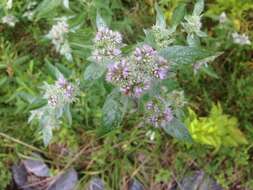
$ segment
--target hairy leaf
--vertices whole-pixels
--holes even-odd
[[[176,138],[176,139],[190,142],[192,141],[190,134],[186,126],[178,120],[176,119],[174,119],[164,127],[163,128],[167,134],[168,134]]]

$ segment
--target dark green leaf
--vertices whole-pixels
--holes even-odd
[[[166,133],[176,138],[176,139],[190,142],[192,141],[190,134],[187,128],[183,123],[176,119],[173,119],[173,120],[164,127],[163,127]]]
[[[63,0],[45,0],[43,1],[42,1],[36,9],[35,11],[36,13],[36,18],[39,19],[43,17],[48,13],[56,8],[61,5],[62,1]]]
[[[103,122],[102,125],[108,129],[110,130],[115,127],[121,122],[123,115],[122,109],[121,108],[120,97],[120,93],[115,90],[110,94],[108,95],[104,104],[102,112],[103,112],[102,121]]]
[[[184,17],[186,13],[186,4],[182,3],[178,5],[175,9],[172,16],[172,26],[176,27],[179,23],[180,25],[180,23]]]

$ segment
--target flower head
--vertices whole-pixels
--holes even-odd
[[[139,97],[146,91],[151,88],[153,81],[158,79],[162,80],[166,78],[169,70],[168,64],[166,60],[158,55],[157,51],[154,50],[151,46],[144,44],[143,46],[137,47],[129,58],[125,59],[121,58],[121,60],[109,65],[108,67],[108,71],[106,76],[106,80],[111,83],[119,87],[122,92],[126,95],[135,97]]]
[[[222,12],[219,17],[219,23],[221,24],[225,23],[228,19],[226,13],[224,12]]]
[[[244,45],[250,45],[251,43],[251,41],[250,41],[248,36],[245,34],[241,34],[241,35],[236,32],[232,34],[233,41],[235,44]]]
[[[186,33],[187,32],[189,34],[195,34],[200,37],[203,37],[207,35],[203,32],[201,30],[202,25],[201,20],[201,16],[197,15],[192,15],[190,16],[186,16],[185,18],[186,22],[183,22],[182,25]]]
[[[155,100],[151,102],[149,102],[146,104],[147,112],[147,121],[152,125],[157,128],[158,127],[163,127],[165,126],[172,121],[174,117],[173,112],[170,106],[169,106],[165,104],[161,101],[158,99]]]
[[[15,16],[11,15],[6,15],[8,16],[4,16],[2,19],[2,23],[9,25],[10,27],[14,27],[18,20]]]
[[[95,37],[93,40],[94,44],[94,48],[92,54],[92,58],[97,61],[101,61],[104,57],[105,58],[113,59],[121,54],[121,50],[120,50],[123,45],[122,40],[122,36],[119,32],[110,30],[109,28],[103,27],[101,28],[99,28],[98,32],[97,32]]]

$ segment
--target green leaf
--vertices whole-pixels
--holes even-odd
[[[17,58],[14,62],[15,65],[20,65],[27,62],[30,58],[31,57],[27,55],[25,56],[24,56]]]
[[[43,137],[43,141],[45,146],[48,146],[53,136],[52,128],[49,126],[44,126],[42,129]]]
[[[160,8],[156,2],[155,6],[156,14],[156,26],[158,26],[162,28],[166,28],[166,23],[165,18],[163,14],[161,9]]]
[[[188,45],[192,47],[196,47],[200,46],[200,41],[198,37],[199,36],[197,36],[193,34],[188,34],[187,37],[187,41]]]
[[[102,125],[108,129],[109,130],[110,130],[118,126],[118,125],[121,121],[123,116],[123,113],[121,109],[120,97],[120,93],[119,92],[114,90],[111,94],[108,95],[104,104],[102,111],[103,112],[102,119]]]
[[[211,77],[218,79],[219,79],[219,77],[216,72],[211,68],[213,67],[208,67],[210,66],[206,67],[202,67],[201,70],[205,73]]]
[[[159,53],[162,56],[169,61],[175,64],[193,64],[204,59],[208,57],[213,56],[214,52],[210,51],[200,47],[181,46],[173,46],[162,49]]]
[[[197,0],[197,1],[194,7],[193,14],[193,15],[197,15],[198,16],[203,12],[204,8],[204,0]]]
[[[84,75],[84,80],[95,80],[100,78],[101,77],[102,77],[106,70],[106,67],[104,65],[95,63],[91,63],[91,64],[87,66],[87,69],[86,67],[83,77]]]
[[[56,66],[63,75],[68,78],[68,76],[69,78],[72,73],[72,70],[71,70],[62,64],[56,63]]]
[[[4,77],[0,79],[0,87],[5,84],[8,80],[8,78],[6,77]]]
[[[66,104],[68,105],[65,105],[64,110],[64,114],[66,115],[68,122],[71,127],[72,123],[72,115],[70,109],[70,104]]]
[[[48,72],[54,79],[58,79],[62,74],[61,73],[58,69],[58,68],[53,65],[47,60],[46,61],[46,67],[48,71]]]
[[[98,29],[102,28],[107,27],[107,26],[104,20],[101,16],[99,12],[100,11],[97,11],[96,22],[97,29]]]
[[[38,6],[35,11],[37,15],[36,16],[37,19],[39,19],[47,15],[47,13],[48,13],[56,8],[62,4],[62,0],[45,0],[41,2]]]
[[[176,139],[190,142],[192,141],[192,139],[189,132],[187,128],[183,123],[176,119],[174,119],[164,127],[163,128],[167,134],[168,134],[176,138]]]
[[[183,19],[186,13],[186,4],[184,3],[182,3],[178,5],[175,9],[172,16],[172,26],[176,27]]]

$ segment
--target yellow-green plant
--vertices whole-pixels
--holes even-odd
[[[220,104],[213,104],[211,111],[207,117],[198,117],[196,113],[191,109],[189,107],[189,115],[185,121],[186,124],[192,137],[195,142],[203,144],[210,145],[218,149],[222,146],[237,146],[241,144],[248,144],[247,140],[242,132],[239,130],[237,118],[224,114],[222,108]]]

